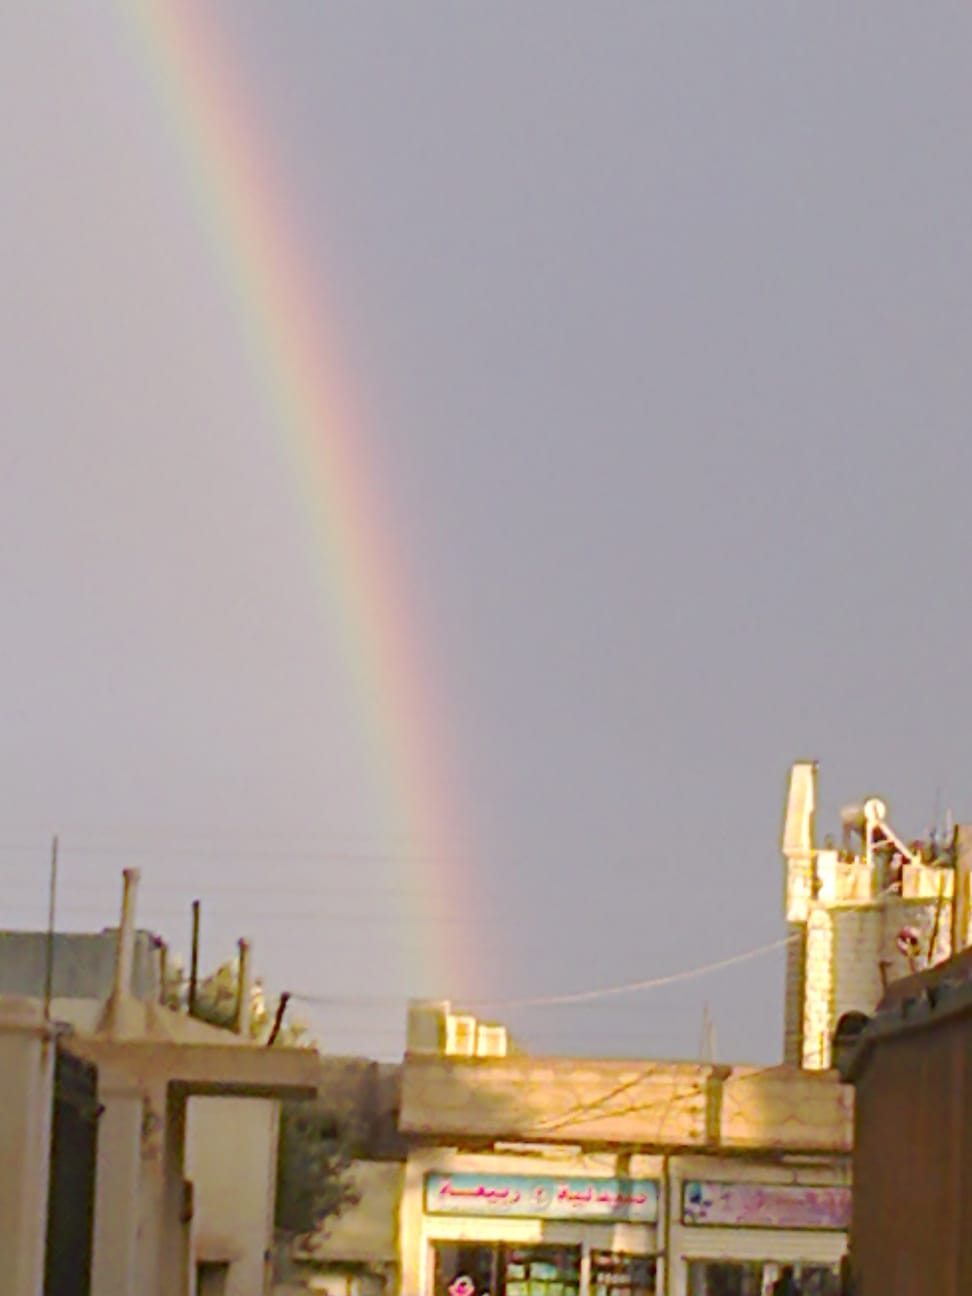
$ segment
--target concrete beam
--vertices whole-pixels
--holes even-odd
[[[136,1040],[114,1041],[96,1037],[72,1036],[65,1040],[65,1046],[78,1056],[147,1085],[165,1083],[189,1096],[226,1096],[290,1099],[314,1098],[318,1092],[320,1067],[319,1057],[314,1050],[271,1048],[235,1043],[231,1045],[185,1044]]]

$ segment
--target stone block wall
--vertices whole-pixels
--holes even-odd
[[[784,1063],[797,1066],[802,1065],[803,1043],[803,1009],[805,990],[806,937],[804,925],[790,924],[788,930],[789,941],[786,950],[784,1017]]]
[[[903,896],[895,894],[876,895],[869,903],[855,903],[848,898],[861,893],[860,873],[849,870],[834,889],[830,900],[815,899],[808,908],[804,941],[794,941],[789,952],[787,971],[786,1057],[814,1070],[831,1066],[832,1036],[841,1017],[849,1011],[873,1012],[887,985],[914,971],[908,957],[897,945],[902,928],[912,928],[919,936],[919,952],[914,964],[919,968],[942,961],[951,954],[952,904],[947,897],[951,875],[943,870],[923,870],[929,876],[913,877]]]
[[[942,960],[972,943],[972,825],[957,828],[951,859],[940,865],[911,859],[909,850],[900,844],[899,858],[906,860],[898,876],[893,870],[889,853],[839,851],[832,842],[819,849],[815,843],[816,766],[804,761],[792,767],[785,811],[782,844],[785,873],[785,913],[790,937],[786,962],[784,1059],[814,1070],[830,1066],[833,1034],[840,1018],[849,1011],[873,1012],[890,982]],[[919,939],[913,960],[897,946],[902,928],[913,928]]]

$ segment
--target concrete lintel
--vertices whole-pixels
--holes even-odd
[[[299,1099],[315,1097],[318,1091],[320,1064],[316,1051],[253,1046],[165,1043],[142,1041],[111,1041],[93,1037],[74,1036],[65,1041],[72,1052],[85,1059],[137,1080],[140,1084],[164,1082],[189,1096],[196,1095]]]
[[[239,1241],[235,1238],[204,1232],[198,1232],[195,1237],[194,1246],[194,1252],[197,1262],[233,1263],[240,1260],[243,1253]]]
[[[142,1088],[137,1078],[124,1069],[106,1063],[98,1064],[97,1077],[98,1098],[103,1101],[112,1098],[132,1098],[142,1094]],[[73,1041],[69,1038],[64,1041],[69,1051],[77,1051],[72,1048]]]

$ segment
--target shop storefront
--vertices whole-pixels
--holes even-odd
[[[840,1296],[839,1274],[851,1209],[846,1170],[836,1165],[787,1169],[777,1163],[700,1157],[632,1157],[619,1174],[619,1158],[608,1154],[577,1155],[564,1161],[561,1174],[547,1157],[490,1156],[429,1149],[410,1156],[402,1205],[402,1296]]]
[[[814,1174],[812,1170],[790,1173],[768,1166],[697,1162],[688,1165],[672,1162],[669,1184],[670,1244],[673,1257],[671,1296],[840,1296],[840,1260],[845,1250],[850,1214],[850,1187],[835,1180],[838,1176]]]
[[[834,1074],[785,1067],[486,1053],[460,1057],[449,1049],[457,1021],[446,1004],[416,1008],[403,1074],[399,1129],[410,1142],[399,1221],[401,1296],[774,1296],[837,1296],[850,1212],[851,1095]],[[469,1040],[476,1024],[463,1018]]]
[[[415,1245],[403,1248],[403,1291],[413,1296],[654,1296],[663,1291],[659,1258],[660,1161],[635,1157],[640,1164],[619,1176],[616,1157],[575,1157],[559,1166],[538,1159],[457,1155],[451,1165],[440,1150],[434,1167],[420,1156],[410,1158],[408,1187],[403,1202],[403,1238],[412,1237]]]
[[[584,1245],[525,1245],[505,1243],[478,1244],[437,1242],[433,1244],[435,1275],[434,1296],[543,1296],[580,1296],[585,1266]],[[587,1289],[591,1296],[654,1296],[657,1291],[657,1259],[653,1256],[642,1256],[592,1249],[588,1253]]]

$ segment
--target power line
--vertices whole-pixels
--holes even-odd
[[[794,934],[744,952],[719,960],[663,976],[574,993],[509,1000],[473,1000],[471,1006],[503,1007],[509,1009],[582,1003],[649,990],[700,977],[755,959],[782,948],[799,939],[799,934]]]
[[[88,856],[92,855],[145,857],[210,858],[222,856],[238,859],[302,860],[309,863],[384,864],[472,864],[472,858],[467,852],[431,853],[419,850],[363,849],[331,845],[307,846],[239,844],[225,839],[220,841],[190,843],[174,841],[159,841],[156,845],[142,840],[129,842],[88,842],[75,840],[67,841],[63,849],[69,856]],[[0,854],[39,854],[40,846],[37,842],[0,840]]]
[[[310,909],[279,911],[225,904],[213,904],[209,911],[211,917],[223,920],[256,919],[261,922],[313,922],[323,925],[337,923],[363,928],[395,926],[407,932],[412,921],[423,926],[457,926],[483,928],[509,927],[508,920],[483,916],[472,918],[457,915],[415,912],[404,915],[399,913],[347,912],[324,909]],[[189,907],[178,909],[143,903],[141,909],[146,918],[187,918]],[[59,904],[59,912],[64,915],[103,915],[107,912],[103,905]],[[7,913],[41,913],[44,903],[39,897],[36,902],[25,901],[3,906]]]
[[[541,1007],[576,1006],[660,988],[705,976],[764,956],[801,939],[801,933],[793,933],[785,937],[724,958],[665,975],[570,993],[507,999],[493,997],[466,1001],[470,1006],[512,1010]],[[401,914],[367,914],[299,911],[289,912],[245,909],[217,904],[214,915],[223,919],[245,917],[267,922],[313,921],[323,925],[338,921],[342,926],[377,927],[387,924],[402,925]],[[295,992],[291,998],[306,1004],[329,1005],[358,1003],[403,1002],[406,996],[362,996],[356,1000],[353,996],[320,996]],[[421,923],[491,925],[491,919],[472,919],[445,914],[437,915],[415,913],[405,916]],[[65,905],[61,911],[67,914],[104,913],[103,907],[94,905]],[[146,904],[145,909],[154,916],[185,917],[185,909],[165,909]],[[853,905],[846,906],[844,910],[868,908],[894,888],[888,887],[874,897]],[[272,894],[280,889],[271,887],[233,888],[254,895]],[[37,906],[23,904],[10,908],[35,912]],[[310,888],[305,892],[294,888],[295,895],[312,893]]]
[[[336,896],[361,898],[403,896],[429,897],[433,891],[442,897],[450,894],[440,886],[404,886],[389,884],[377,878],[372,885],[332,886],[325,878],[299,885],[287,885],[208,882],[201,884],[198,873],[191,877],[171,879],[166,881],[144,880],[140,888],[140,894],[175,893],[185,894],[190,891],[202,891],[205,895],[242,894],[264,897],[279,894],[300,896],[319,895],[329,898]],[[116,875],[112,873],[96,877],[89,875],[65,882],[66,890],[89,893],[96,887],[108,890],[116,887]],[[0,880],[0,887],[3,891],[16,890],[40,890],[43,879],[40,873],[34,878],[25,878],[19,868],[14,876]]]
[[[469,1007],[487,1007],[493,1009],[516,1009],[565,1005],[578,1005],[655,989],[701,977],[756,959],[800,941],[803,937],[803,932],[794,932],[787,936],[725,958],[666,975],[582,991],[563,994],[514,999],[489,998],[465,1001]],[[874,899],[846,906],[844,911],[865,909],[871,906],[875,900],[891,893],[892,887],[882,890]],[[325,1003],[329,1001],[313,996],[296,994],[291,997],[306,1003]]]
[[[513,1000],[494,999],[470,1001],[470,1006],[498,1007],[507,1009],[576,1004],[658,988],[707,975],[760,957],[804,939],[801,931],[723,959],[664,976],[590,990],[558,995],[542,996]],[[844,912],[869,908],[878,900],[892,893],[894,888],[893,884],[881,890],[874,898],[842,907]]]
[[[609,997],[625,995],[658,988],[706,975],[757,958],[784,947],[800,938],[797,933],[775,941],[723,959],[663,976],[567,994],[515,999],[475,999],[464,1002],[470,1007],[483,1007],[513,1009],[587,1003]],[[295,992],[291,997],[296,1001],[324,1006],[338,1001],[333,997],[320,996]],[[371,1001],[386,1001],[380,996]]]

